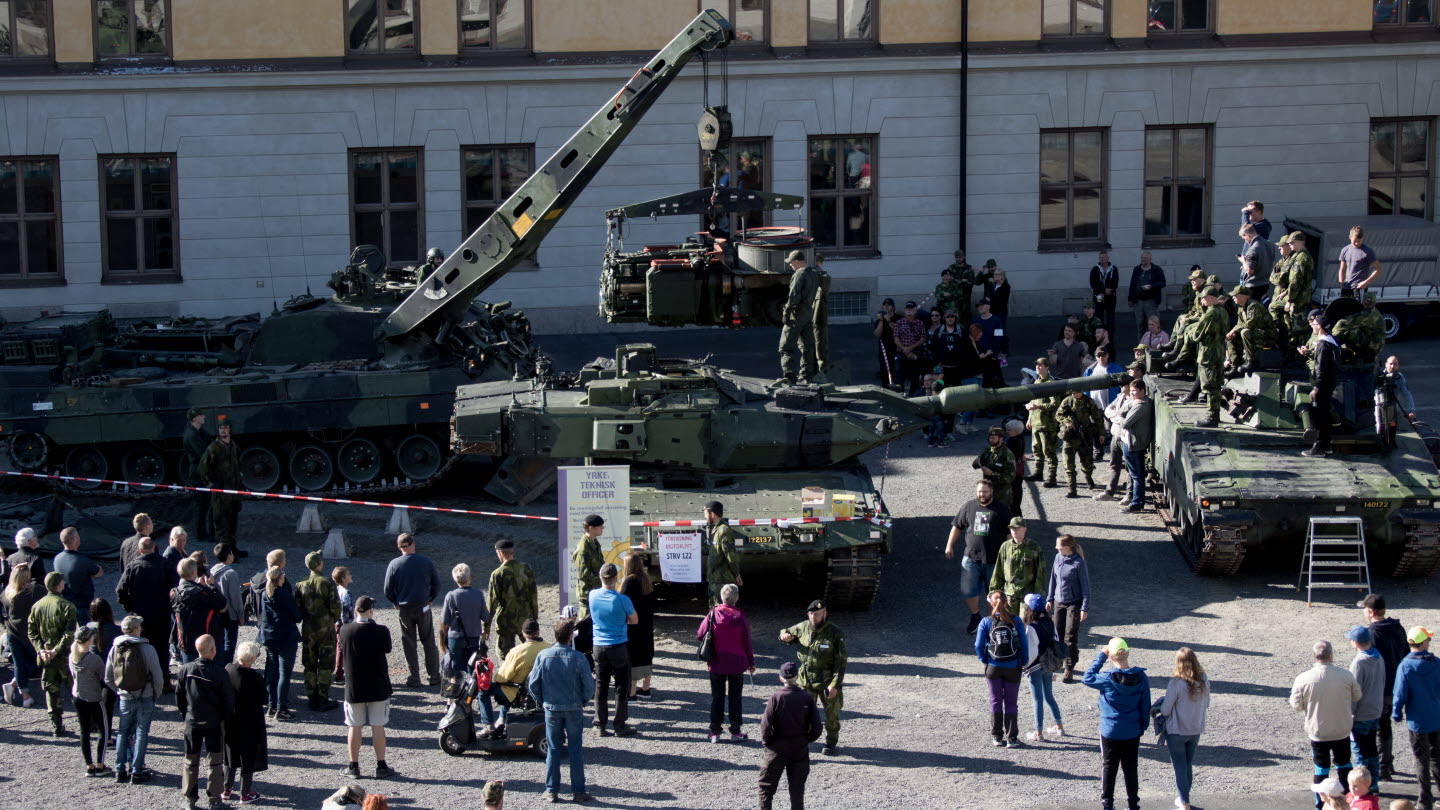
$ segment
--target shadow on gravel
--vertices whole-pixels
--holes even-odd
[[[1247,650],[1235,647],[1205,644],[1201,643],[1188,642],[1184,644],[1198,654],[1208,653],[1249,657],[1274,657],[1272,653]],[[1126,641],[1133,647],[1137,647],[1153,649],[1166,649],[1179,646],[1172,640],[1162,640],[1131,636],[1126,636]],[[1288,690],[1284,694],[1288,696]]]
[[[982,757],[971,757],[935,752],[911,751],[900,749],[868,748],[846,745],[840,751],[842,759],[846,757],[862,762],[889,768],[941,768],[951,772],[1002,774],[1022,776],[1029,775],[1068,779],[1098,779],[1098,777],[1082,776],[1057,771],[1052,768],[1025,766],[1010,760]]]

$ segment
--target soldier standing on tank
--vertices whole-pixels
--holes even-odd
[[[955,279],[955,270],[953,265],[942,270],[940,274],[940,283],[936,285],[933,296],[935,303],[933,312],[942,313],[954,310],[958,315],[961,311],[962,290],[959,284]],[[967,321],[959,325],[963,328],[968,324],[968,315]]]
[[[1285,310],[1287,315],[1284,321],[1277,320],[1277,325],[1289,329],[1291,345],[1301,344],[1310,332],[1307,317],[1314,291],[1315,268],[1312,256],[1305,248],[1306,234],[1296,230],[1289,235],[1292,257],[1288,265]]]
[[[1382,369],[1376,376],[1374,384],[1375,422],[1377,431],[1386,449],[1394,449],[1399,415],[1404,414],[1406,418],[1412,422],[1416,420],[1415,403],[1404,376],[1399,370],[1399,362],[1397,356],[1389,356]]]
[[[1197,381],[1207,398],[1207,416],[1194,423],[1198,427],[1216,427],[1219,423],[1220,396],[1223,380],[1223,364],[1225,348],[1225,335],[1228,330],[1228,317],[1220,303],[1219,288],[1212,286],[1202,291],[1202,300],[1208,308],[1195,328],[1194,337],[1197,348]]]
[[[1092,450],[1096,437],[1103,436],[1105,425],[1104,417],[1093,399],[1086,392],[1074,391],[1057,406],[1056,415],[1066,463],[1068,487],[1067,498],[1077,498],[1076,456],[1078,452],[1088,487],[1092,490],[1098,488],[1093,478],[1094,466],[1094,454]]]
[[[797,645],[797,656],[799,660],[799,685],[819,700],[824,708],[826,740],[821,753],[828,756],[836,754],[840,729],[840,713],[843,707],[843,682],[848,660],[843,632],[827,621],[828,611],[823,601],[818,599],[811,602],[807,609],[808,619],[781,631],[778,638],[784,643]]]
[[[201,480],[211,487],[234,490],[243,488],[238,448],[232,437],[232,428],[226,416],[220,416],[217,420],[218,437],[212,441],[201,458],[198,469]],[[237,546],[237,557],[244,556],[238,549],[237,536],[238,516],[241,509],[241,495],[211,493],[211,516],[216,541]]]
[[[743,587],[743,580],[740,574],[738,557],[736,553],[734,533],[724,518],[724,508],[721,502],[712,500],[706,503],[704,512],[708,530],[708,543],[706,563],[706,576],[711,606],[722,604],[721,591],[725,585],[734,583],[737,587]]]
[[[815,255],[815,270],[818,280],[812,309],[811,334],[809,339],[802,341],[805,352],[803,360],[804,377],[807,382],[816,383],[828,382],[828,297],[831,286],[831,277],[823,268],[824,255],[818,252]]]
[[[1058,462],[1058,452],[1057,443],[1059,426],[1055,415],[1059,404],[1058,397],[1045,397],[1030,401],[1024,406],[1028,413],[1027,427],[1032,431],[1032,451],[1035,457],[1035,471],[1028,480],[1035,481],[1045,480],[1043,487],[1050,488],[1057,486]],[[1051,382],[1048,359],[1041,356],[1035,362],[1038,383]],[[1044,470],[1048,463],[1048,478]]]
[[[1277,342],[1277,330],[1269,312],[1257,297],[1251,296],[1254,291],[1251,287],[1237,286],[1231,294],[1237,305],[1238,315],[1235,326],[1226,333],[1226,339],[1229,346],[1229,358],[1227,362],[1232,369],[1231,376],[1237,377],[1260,369],[1259,353],[1262,349],[1275,346]]]
[[[1015,479],[1016,461],[1014,454],[1005,446],[1005,432],[1003,428],[996,426],[990,428],[987,434],[987,446],[972,463],[972,468],[981,470],[982,478],[991,483],[992,489],[997,495],[1011,495]]]
[[[570,598],[578,610],[576,618],[577,623],[589,617],[588,596],[591,591],[600,587],[600,569],[605,563],[602,550],[597,539],[604,533],[605,520],[598,514],[590,514],[582,520],[583,532],[579,543],[571,554],[572,584]]]
[[[488,638],[492,622],[496,630],[499,655],[502,661],[514,646],[516,636],[523,636],[522,629],[526,619],[539,620],[537,588],[534,573],[529,566],[515,559],[515,542],[510,539],[501,539],[493,545],[500,565],[490,574],[487,597],[492,614],[483,629],[483,635]]]
[[[333,677],[336,643],[336,625],[342,612],[336,585],[322,573],[323,559],[321,552],[315,551],[306,555],[305,562],[310,576],[294,585],[294,594],[301,613],[301,659],[310,710],[320,712],[329,711],[340,705],[328,697]]]
[[[1279,348],[1288,352],[1289,343],[1289,320],[1286,309],[1290,279],[1290,267],[1296,257],[1290,235],[1285,233],[1276,244],[1279,251],[1279,257],[1275,263],[1269,278],[1270,290],[1270,299],[1268,307],[1272,322],[1276,325]]]
[[[1385,343],[1385,327],[1383,317],[1376,307],[1377,295],[1373,290],[1366,290],[1363,294],[1363,308],[1360,312],[1342,319],[1335,326],[1333,334],[1340,345],[1351,353],[1357,366],[1363,366],[1370,370],[1374,369]]]
[[[796,385],[804,371],[802,344],[811,338],[815,299],[819,284],[819,276],[815,269],[809,265],[803,252],[796,249],[787,255],[786,260],[792,271],[788,296],[783,312],[783,323],[779,347],[782,377],[777,383],[783,385]]]
[[[204,429],[206,414],[198,408],[192,408],[187,411],[188,424],[183,436],[183,448],[192,478],[190,482],[198,486],[202,484],[199,472],[200,463],[212,439]],[[208,541],[213,539],[213,529],[210,518],[210,493],[198,492],[194,494],[196,514],[194,525],[198,541]]]

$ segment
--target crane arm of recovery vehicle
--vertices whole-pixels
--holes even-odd
[[[733,25],[715,11],[706,9],[691,21],[675,38],[635,73],[628,83],[558,150],[389,315],[380,327],[382,337],[395,343],[439,328],[444,322],[461,318],[471,302],[521,260],[533,255],[542,240],[682,69],[697,53],[724,47],[734,38]]]

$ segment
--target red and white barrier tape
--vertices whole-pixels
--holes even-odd
[[[38,479],[105,484],[129,487],[139,491],[152,490],[185,491],[279,499],[283,500],[403,509],[443,513],[539,520],[557,522],[558,517],[416,505],[291,494],[165,484],[150,484],[117,480],[0,470],[0,474]],[[844,517],[821,516],[800,518],[749,518],[730,520],[730,526],[774,525],[784,528],[796,525],[841,522],[866,522],[887,528],[893,524],[890,520],[872,517]],[[670,521],[631,521],[630,527],[662,528],[701,527],[707,525],[705,520],[674,520]]]

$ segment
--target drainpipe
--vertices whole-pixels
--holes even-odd
[[[967,204],[968,158],[967,154],[968,134],[968,32],[969,0],[962,0],[961,7],[960,74],[959,181],[959,230],[958,247],[961,251],[966,249],[967,220]]]

